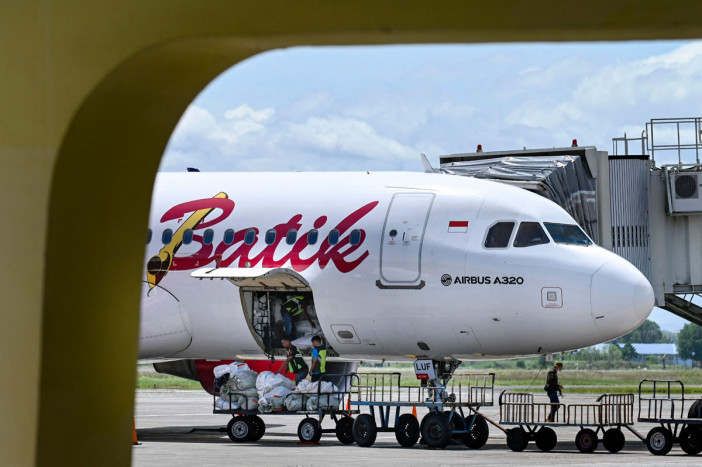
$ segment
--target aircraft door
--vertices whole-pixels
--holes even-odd
[[[389,207],[384,226],[381,243],[380,268],[381,280],[377,282],[380,288],[411,287],[420,287],[424,284],[419,283],[421,275],[421,257],[424,234],[429,214],[435,195],[431,193],[399,193],[394,195]]]

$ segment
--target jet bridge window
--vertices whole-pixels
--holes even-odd
[[[559,244],[580,245],[587,246],[592,244],[591,240],[586,235],[579,226],[568,224],[546,223],[545,221],[544,225],[555,243]]]
[[[489,229],[484,244],[486,248],[507,248],[515,225],[515,222],[498,222]]]
[[[549,239],[541,226],[538,222],[521,222],[514,243],[514,247],[527,247],[536,245],[549,243]]]

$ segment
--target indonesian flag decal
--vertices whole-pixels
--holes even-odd
[[[465,221],[459,221],[453,220],[449,222],[448,229],[448,233],[466,233],[467,231],[469,222],[467,220]]]

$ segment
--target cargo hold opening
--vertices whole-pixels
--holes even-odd
[[[306,280],[294,270],[283,268],[225,268],[215,269],[205,268],[192,273],[193,277],[201,279],[210,278],[227,279],[239,288],[242,307],[248,327],[254,338],[267,357],[283,357],[288,351],[281,345],[281,338],[287,334],[304,356],[310,356],[312,352],[311,338],[315,335],[321,336],[328,349],[328,356],[339,356],[330,346],[322,331],[316,312],[312,290]]]

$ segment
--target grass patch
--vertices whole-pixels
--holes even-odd
[[[202,386],[199,382],[170,375],[155,373],[146,373],[140,372],[137,376],[137,380],[136,389],[172,389],[195,390],[202,390]]]

